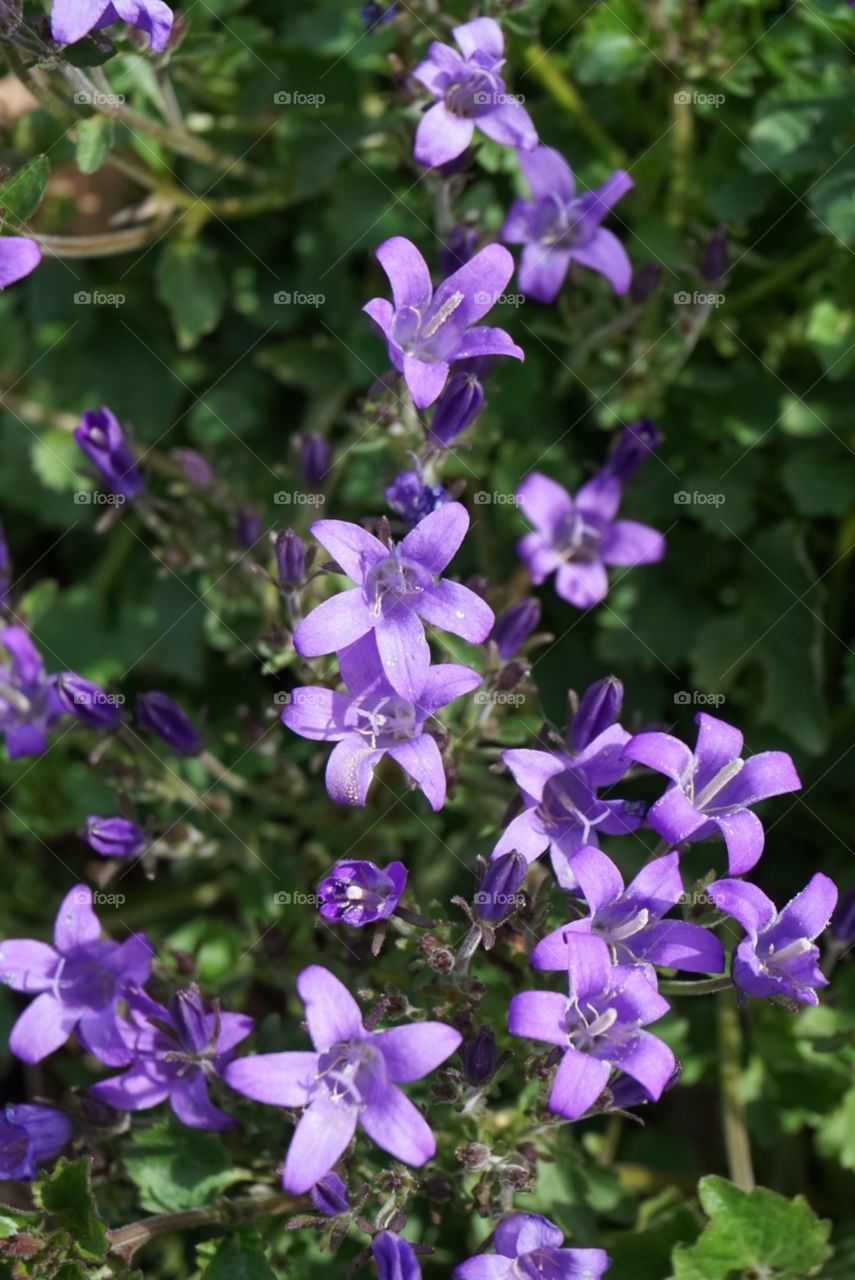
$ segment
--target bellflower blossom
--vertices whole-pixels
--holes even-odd
[[[468,668],[454,664],[440,664],[428,669],[418,693],[412,698],[403,697],[395,688],[382,664],[375,637],[369,634],[339,652],[338,656],[343,680],[350,691],[349,695],[317,687],[297,688],[282,713],[283,723],[302,737],[336,743],[326,766],[326,788],[335,802],[364,806],[374,767],[387,753],[416,781],[435,811],[445,804],[446,777],[437,741],[425,729],[425,722],[443,706],[480,685],[482,677]]]
[[[153,952],[144,934],[133,934],[121,944],[101,939],[101,927],[92,907],[92,890],[80,884],[70,890],[61,904],[55,923],[53,947],[36,940],[13,939],[0,942],[0,981],[14,990],[37,996],[18,1018],[8,1038],[11,1051],[25,1063],[37,1063],[61,1046],[75,1029],[81,1045],[107,1065],[122,1066],[132,1059],[118,1025],[117,1002],[148,979]]]
[[[384,1230],[374,1237],[371,1244],[371,1249],[377,1268],[378,1280],[421,1280],[422,1274],[418,1258],[412,1245],[394,1232]]]
[[[553,301],[560,290],[572,260],[595,270],[607,277],[617,295],[626,293],[631,283],[631,264],[623,245],[613,233],[600,224],[615,203],[633,187],[632,179],[622,170],[615,171],[599,189],[576,195],[574,176],[567,162],[554,148],[540,146],[535,151],[519,151],[519,160],[533,196],[533,202],[518,198],[511,206],[499,236],[505,243],[524,245],[518,276],[519,286],[523,293],[545,304]]]
[[[283,1175],[283,1189],[293,1194],[303,1194],[330,1171],[353,1137],[358,1124],[382,1150],[405,1163],[419,1168],[435,1154],[436,1142],[423,1115],[396,1086],[418,1080],[439,1066],[461,1044],[461,1034],[441,1022],[421,1022],[377,1032],[365,1029],[358,1005],[342,983],[323,967],[312,965],[301,971],[296,983],[315,1050],[266,1054],[237,1060],[225,1069],[225,1077],[230,1086],[254,1100],[282,1107],[305,1107],[287,1153]]]
[[[523,361],[524,353],[503,329],[478,325],[505,290],[515,267],[510,253],[500,245],[488,245],[434,290],[427,265],[414,243],[402,237],[394,237],[381,244],[375,253],[389,280],[394,302],[377,297],[362,307],[386,338],[389,360],[402,375],[418,409],[425,409],[439,399],[453,361],[488,355],[512,356]]]
[[[41,755],[47,747],[48,732],[64,712],[51,679],[46,676],[42,658],[26,631],[18,626],[9,626],[0,633],[0,642],[10,656],[4,661],[0,658],[0,730],[5,736],[6,748],[10,759]]]
[[[0,291],[28,275],[40,264],[42,256],[40,248],[36,241],[25,237],[1,236],[0,241]]]
[[[655,530],[636,521],[615,519],[622,495],[621,483],[606,470],[582,485],[574,497],[557,482],[538,472],[529,473],[517,490],[517,501],[524,515],[536,530],[520,539],[517,549],[535,584],[541,584],[551,573],[556,572],[555,590],[560,597],[581,610],[591,608],[606,596],[608,588],[606,565],[634,566],[661,560],[665,552],[665,538]]]
[[[417,465],[417,469],[399,473],[391,485],[385,489],[384,495],[391,509],[411,527],[450,500],[447,490],[441,484],[433,485],[427,484],[421,467]]]
[[[734,879],[722,879],[709,885],[707,891],[720,909],[740,922],[746,930],[746,936],[738,945],[733,957],[732,974],[735,985],[747,994],[761,999],[777,995],[814,1005],[818,1003],[816,988],[829,984],[819,966],[819,948],[812,942],[827,926],[837,901],[838,891],[832,880],[822,873],[816,873],[801,892],[779,911],[762,890],[752,883]]]
[[[567,951],[569,995],[540,990],[518,993],[511,998],[509,1012],[510,1033],[558,1046],[565,1050],[549,1092],[548,1107],[554,1112],[574,1121],[584,1115],[606,1088],[613,1068],[624,1072],[643,1085],[655,1101],[661,1095],[677,1063],[668,1045],[642,1028],[664,1016],[670,1008],[650,980],[645,969],[613,965],[608,946],[599,936],[579,934]]]
[[[54,40],[61,44],[74,44],[89,33],[119,21],[123,21],[148,33],[152,50],[158,52],[166,50],[174,18],[173,11],[161,0],[79,0],[54,0],[51,16],[51,33]]]
[[[0,1113],[0,1180],[30,1181],[36,1177],[37,1165],[50,1159],[66,1146],[72,1136],[72,1126],[68,1116],[54,1108],[32,1104],[20,1104],[5,1106]]]
[[[107,486],[115,493],[130,501],[137,497],[144,487],[144,482],[121,426],[113,413],[105,405],[98,409],[89,410],[83,413],[80,426],[73,433],[78,446],[86,456],[97,468]]]
[[[644,964],[665,966],[690,972],[718,974],[724,971],[724,950],[715,935],[698,924],[681,920],[663,918],[684,895],[678,856],[674,851],[647,864],[627,888],[615,864],[597,848],[588,847],[579,851],[572,860],[573,871],[590,913],[556,929],[538,942],[529,958],[532,968],[543,970],[560,970],[566,968],[568,952],[580,935],[597,935],[608,944],[615,962],[624,965]]]
[[[778,751],[763,752],[742,760],[743,736],[738,729],[702,711],[694,717],[699,730],[694,752],[680,740],[666,733],[648,732],[637,735],[626,746],[624,756],[666,775],[672,782],[663,795],[648,809],[647,819],[652,828],[671,843],[702,840],[721,832],[727,847],[729,872],[737,876],[751,869],[761,857],[765,838],[763,825],[749,807],[763,799],[800,789],[801,783],[789,754]]]
[[[460,156],[472,140],[475,128],[499,144],[530,150],[538,144],[536,129],[525,109],[513,95],[507,93],[500,72],[504,62],[504,41],[501,29],[492,18],[479,18],[451,29],[457,48],[435,42],[429,48],[427,58],[414,69],[413,76],[433,94],[435,101],[419,122],[415,135],[414,158],[428,167],[442,166]]]
[[[564,1234],[560,1228],[542,1215],[527,1213],[514,1213],[498,1224],[492,1236],[493,1253],[481,1253],[458,1265],[452,1273],[453,1280],[599,1280],[612,1263],[604,1250],[563,1248]]]
[[[115,857],[135,857],[146,848],[148,842],[144,833],[134,821],[120,817],[106,818],[91,814],[87,819],[83,835],[90,847],[102,856]]]
[[[423,626],[424,621],[478,644],[486,638],[495,620],[491,609],[471,590],[440,575],[458,549],[469,526],[469,515],[460,503],[447,503],[420,521],[400,542],[385,544],[357,525],[337,520],[323,520],[311,525],[311,531],[356,586],[321,603],[300,623],[294,635],[294,648],[303,657],[314,657],[341,650],[372,631],[388,683],[399,696],[413,703],[423,691],[431,657]]]
[[[321,900],[318,913],[329,922],[343,922],[356,928],[390,917],[397,907],[407,882],[407,870],[402,862],[395,860],[382,869],[371,861],[345,859],[337,862],[318,885],[318,895]]]
[[[168,1098],[172,1110],[181,1122],[191,1127],[212,1131],[221,1131],[234,1126],[236,1121],[213,1105],[208,1095],[208,1080],[219,1075],[234,1057],[235,1047],[251,1033],[255,1021],[246,1015],[227,1012],[206,1013],[198,989],[190,988],[175,992],[165,1008],[141,991],[132,992],[129,1001],[130,1022],[123,1020],[118,1026],[134,1064],[120,1076],[98,1082],[89,1090],[92,1095],[117,1110],[136,1111],[152,1108]]]
[[[118,727],[122,720],[122,707],[124,699],[117,695],[109,694],[98,686],[73,672],[64,672],[53,677],[53,684],[58,702],[64,712],[74,716],[89,728],[110,730]]]

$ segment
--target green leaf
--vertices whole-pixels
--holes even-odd
[[[126,1170],[139,1189],[143,1207],[154,1213],[193,1208],[212,1202],[223,1189],[245,1176],[235,1170],[229,1153],[219,1138],[211,1134],[188,1128],[171,1119],[135,1135],[124,1157]]]
[[[239,1234],[219,1242],[215,1254],[202,1274],[203,1280],[276,1280],[275,1273],[267,1263],[264,1242],[255,1230],[243,1230]]]
[[[217,326],[226,298],[226,284],[213,251],[201,243],[186,241],[169,241],[159,258],[156,280],[158,296],[169,308],[180,347],[185,351],[194,347],[202,336],[211,332]]]
[[[114,128],[112,119],[108,115],[99,114],[81,120],[77,128],[76,160],[78,167],[83,173],[90,174],[98,170],[109,152],[114,138]]]
[[[845,375],[855,359],[855,343],[853,339],[853,313],[851,308],[838,306],[832,299],[822,299],[814,304],[809,313],[806,331],[807,340],[815,352],[828,378],[834,382]]]
[[[697,1242],[693,1246],[677,1245],[672,1254],[672,1280],[728,1280],[748,1273],[779,1280],[801,1280],[815,1274],[832,1252],[827,1243],[830,1223],[819,1220],[803,1197],[789,1200],[763,1187],[747,1194],[723,1177],[709,1176],[699,1182],[699,1196],[703,1207],[710,1220]]]
[[[37,209],[42,199],[50,173],[50,165],[45,155],[39,155],[30,160],[24,167],[6,179],[0,186],[0,208],[5,209],[8,219],[18,225],[26,222]]]
[[[38,1219],[38,1215],[32,1212],[17,1209],[7,1205],[0,1205],[0,1239],[4,1239],[32,1228]]]
[[[33,1189],[34,1199],[51,1217],[56,1226],[68,1232],[74,1240],[78,1251],[87,1258],[101,1259],[107,1254],[108,1244],[105,1225],[101,1219],[91,1188],[91,1156],[72,1162],[62,1157],[51,1172],[41,1176]]]

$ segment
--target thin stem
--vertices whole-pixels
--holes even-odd
[[[612,164],[621,168],[626,162],[626,156],[623,150],[603,129],[596,119],[590,115],[583,100],[575,87],[559,68],[543,45],[534,41],[523,51],[528,73],[538,79],[554,100],[571,115],[581,130],[607,157]]]
[[[673,980],[664,979],[659,982],[658,989],[662,994],[675,995],[703,995],[727,991],[735,986],[730,976],[724,976],[693,981]]]
[[[111,1250],[129,1261],[135,1251],[154,1237],[171,1232],[211,1225],[244,1221],[262,1216],[290,1212],[299,1206],[299,1200],[294,1197],[279,1194],[262,1197],[249,1197],[232,1201],[222,1201],[213,1205],[185,1211],[157,1215],[119,1229],[107,1231]]]
[[[752,285],[740,292],[728,296],[726,311],[727,315],[743,311],[800,278],[831,255],[836,246],[836,241],[830,238],[825,238],[811,244],[800,253],[786,260],[775,270],[764,275]]]
[[[718,1000],[718,1022],[720,1057],[720,1083],[723,1132],[730,1176],[732,1181],[745,1192],[751,1192],[756,1186],[746,1119],[740,1090],[742,1063],[742,1040],[738,1009],[732,997],[723,993]]]

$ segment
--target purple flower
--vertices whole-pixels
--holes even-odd
[[[327,440],[316,433],[310,433],[300,438],[300,468],[303,479],[310,485],[318,488],[323,485],[330,471],[330,447]]]
[[[324,919],[334,922],[342,922],[357,927],[370,924],[392,915],[404,891],[407,880],[407,870],[402,862],[394,861],[382,869],[370,861],[352,860],[339,860],[317,887],[321,902],[319,912]]]
[[[184,712],[167,694],[157,691],[152,691],[138,696],[136,700],[136,716],[141,725],[158,736],[169,746],[183,754],[190,755],[196,754],[201,748],[201,737]]]
[[[518,153],[521,166],[532,192],[533,202],[517,198],[511,206],[499,237],[507,243],[524,245],[518,276],[520,290],[543,303],[551,303],[561,288],[572,260],[601,273],[609,280],[617,294],[625,294],[631,283],[631,266],[626,250],[615,235],[600,225],[609,210],[634,184],[627,173],[617,169],[598,190],[576,195],[573,173],[563,157],[553,148],[542,146],[533,151]]]
[[[627,482],[642,463],[661,445],[663,438],[661,433],[654,423],[647,419],[640,419],[625,426],[618,437],[616,445],[607,459],[603,469],[622,484]]]
[[[515,1213],[503,1220],[496,1228],[492,1237],[494,1254],[482,1253],[470,1258],[456,1267],[452,1274],[454,1280],[598,1280],[610,1266],[611,1260],[603,1250],[562,1248],[564,1234],[559,1227],[541,1215],[526,1213]]]
[[[205,457],[194,449],[180,448],[172,450],[172,458],[180,466],[188,480],[196,487],[203,490],[212,487],[216,482],[216,475]]]
[[[446,794],[446,777],[437,741],[425,729],[425,721],[443,706],[482,683],[476,672],[455,664],[440,664],[428,669],[417,695],[408,699],[397,692],[383,668],[375,639],[369,634],[338,653],[342,677],[351,694],[347,695],[318,687],[297,688],[282,713],[283,722],[302,737],[336,743],[327,763],[326,785],[329,796],[336,802],[364,806],[374,767],[388,753],[420,787],[434,810],[442,809]]]
[[[755,884],[735,879],[723,879],[710,884],[707,891],[720,909],[740,922],[748,934],[738,945],[733,957],[732,974],[735,985],[749,995],[766,998],[778,995],[815,1005],[818,1001],[815,988],[829,984],[819,966],[819,948],[812,942],[827,926],[837,901],[838,891],[833,882],[822,873],[816,873],[804,888],[779,913],[772,901]]]
[[[331,1172],[317,1182],[310,1190],[310,1197],[315,1208],[326,1216],[331,1217],[337,1217],[349,1212],[350,1208],[347,1186],[341,1177],[335,1172]]]
[[[136,498],[143,489],[144,482],[120,425],[114,414],[106,407],[83,412],[80,426],[74,430],[74,437],[81,450],[98,469],[105,483],[112,491],[128,500]]]
[[[235,540],[238,547],[243,550],[251,549],[258,541],[262,533],[262,522],[257,512],[247,505],[243,505],[237,509],[235,527]]]
[[[92,907],[92,891],[80,884],[67,893],[56,918],[53,947],[40,941],[14,939],[0,942],[0,981],[14,990],[37,996],[18,1018],[9,1036],[9,1048],[26,1063],[37,1063],[61,1046],[75,1029],[82,1045],[107,1065],[120,1066],[131,1060],[118,1025],[116,1005],[131,989],[144,983],[150,974],[152,951],[145,934],[133,934],[121,944],[101,939],[101,927]]]
[[[420,469],[401,472],[385,491],[384,495],[391,509],[412,526],[449,501],[449,495],[442,485],[427,485]]]
[[[476,644],[486,639],[495,619],[491,609],[472,590],[440,576],[462,542],[469,524],[469,515],[460,503],[448,503],[423,519],[401,542],[387,545],[357,525],[337,520],[322,520],[310,526],[313,534],[357,587],[327,599],[299,624],[294,636],[294,647],[303,658],[338,652],[373,630],[387,681],[400,696],[414,703],[424,689],[431,657],[422,622],[440,627]]]
[[[64,712],[74,716],[89,728],[110,730],[117,727],[122,721],[122,700],[106,692],[97,685],[72,672],[66,672],[53,676],[52,681],[58,703]]]
[[[133,1111],[149,1109],[168,1099],[172,1110],[181,1122],[191,1127],[212,1131],[221,1131],[235,1125],[235,1120],[214,1106],[208,1097],[208,1081],[222,1074],[225,1067],[233,1060],[235,1047],[249,1035],[255,1020],[243,1014],[206,1012],[198,988],[192,987],[177,992],[170,997],[167,1009],[140,991],[133,992],[128,1003],[131,1021],[121,1021],[120,1030],[133,1065],[122,1075],[96,1083],[89,1092],[116,1110]]]
[[[0,1113],[0,1180],[30,1181],[36,1177],[37,1165],[51,1159],[69,1142],[72,1132],[71,1122],[65,1114],[53,1108],[32,1104],[7,1105]]]
[[[582,752],[597,738],[614,724],[620,715],[623,698],[623,684],[617,677],[609,676],[589,686],[583,695],[567,731],[567,741],[573,754],[577,755]]]
[[[499,658],[505,663],[518,653],[524,642],[539,624],[541,615],[540,601],[533,597],[525,597],[508,608],[496,622],[490,637],[497,647]]]
[[[645,969],[612,965],[609,948],[600,937],[580,933],[567,954],[569,997],[550,991],[529,991],[513,995],[509,1006],[509,1032],[561,1047],[565,1052],[555,1074],[548,1101],[550,1110],[569,1119],[578,1119],[594,1104],[607,1085],[612,1069],[623,1071],[643,1085],[655,1101],[659,1097],[676,1066],[674,1055],[664,1042],[641,1028],[667,1014],[669,1007],[650,980]]]
[[[50,679],[46,676],[42,659],[26,631],[18,626],[9,626],[0,633],[0,641],[10,658],[0,665],[0,730],[5,736],[6,747],[10,759],[43,754],[47,746],[49,729],[53,727],[63,710]]]
[[[379,1147],[406,1164],[420,1167],[435,1154],[436,1143],[424,1117],[396,1086],[423,1078],[458,1048],[462,1038],[456,1030],[440,1022],[422,1022],[378,1032],[365,1029],[358,1005],[342,983],[324,968],[313,964],[302,971],[297,980],[297,990],[305,1005],[306,1020],[315,1051],[273,1053],[238,1060],[226,1068],[225,1077],[232,1088],[256,1100],[278,1106],[305,1107],[284,1162],[283,1189],[301,1195],[331,1170],[355,1134],[357,1122]]]
[[[416,1253],[411,1244],[395,1233],[388,1231],[382,1231],[372,1240],[371,1249],[377,1266],[378,1280],[421,1280],[422,1272]]]
[[[148,843],[143,832],[135,822],[120,817],[104,818],[91,814],[87,819],[84,837],[88,843],[95,851],[103,856],[116,857],[132,857],[138,855]]]
[[[389,359],[402,375],[418,409],[429,407],[441,394],[453,361],[488,355],[514,356],[522,361],[524,354],[503,329],[477,325],[502,295],[513,272],[513,258],[501,245],[490,244],[434,290],[426,263],[416,246],[404,237],[394,237],[382,243],[375,253],[390,282],[394,303],[377,297],[362,307],[386,338]]]
[[[74,44],[93,30],[98,30],[115,22],[123,21],[148,33],[152,50],[158,52],[165,50],[170,36],[174,15],[163,0],[98,0],[54,0],[51,16],[51,31],[53,39],[61,44]]]
[[[540,940],[531,954],[530,962],[536,970],[561,970],[567,967],[568,949],[572,950],[580,936],[597,935],[608,944],[615,962],[625,965],[645,964],[657,965],[699,973],[722,973],[724,969],[724,950],[715,935],[699,925],[678,919],[662,919],[684,895],[678,856],[674,851],[652,861],[643,868],[627,889],[616,866],[597,848],[589,847],[579,851],[573,858],[573,872],[589,909],[589,914],[557,929]]]
[[[429,430],[429,439],[432,444],[447,448],[470,424],[482,408],[484,401],[484,391],[478,373],[471,369],[458,368],[451,376],[436,405]],[[482,361],[462,362],[481,365]]]
[[[419,163],[432,167],[444,165],[462,154],[472,139],[476,125],[483,134],[500,144],[529,150],[537,145],[537,132],[528,114],[513,95],[507,93],[500,71],[504,63],[504,40],[500,26],[491,18],[480,18],[454,28],[451,33],[460,51],[436,42],[430,45],[427,59],[417,66],[412,75],[434,95],[435,102],[423,116],[416,130],[414,156]]]
[[[512,850],[521,852],[529,864],[549,848],[555,878],[562,887],[573,890],[577,884],[573,869],[574,856],[585,846],[598,846],[598,832],[613,835],[624,834],[636,830],[643,820],[643,809],[633,802],[599,799],[597,789],[617,783],[626,773],[628,766],[621,756],[630,734],[615,724],[596,738],[578,756],[528,749],[513,749],[503,753],[503,760],[517,781],[525,807],[523,812],[513,819],[502,834],[491,855],[493,859]]]
[[[582,485],[574,498],[561,485],[538,472],[529,473],[517,490],[518,504],[536,531],[528,534],[518,543],[518,553],[526,564],[533,582],[540,585],[551,573],[556,572],[555,590],[560,597],[581,610],[590,608],[606,596],[608,588],[606,565],[632,566],[661,560],[665,552],[665,541],[660,532],[634,521],[614,519],[622,497],[621,485],[607,470]]]
[[[648,732],[637,735],[626,746],[624,756],[666,775],[672,783],[647,812],[647,822],[671,844],[706,839],[720,832],[727,846],[729,873],[739,875],[756,865],[764,846],[764,827],[749,807],[763,799],[798,789],[802,786],[789,754],[777,751],[763,752],[742,760],[743,736],[738,729],[702,711],[694,717],[699,731],[694,753],[679,739],[665,733]]]
[[[39,265],[42,256],[40,248],[36,241],[25,237],[1,236],[0,241],[0,291],[31,273]]]

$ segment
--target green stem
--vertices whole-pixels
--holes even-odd
[[[729,1170],[731,1180],[745,1192],[751,1192],[756,1186],[746,1119],[741,1095],[742,1041],[738,1009],[732,997],[723,993],[718,1000],[718,1020],[720,1059],[720,1083],[723,1130]]]
[[[299,1207],[299,1199],[279,1194],[262,1197],[248,1197],[232,1201],[222,1201],[216,1204],[186,1211],[162,1214],[107,1232],[111,1251],[129,1261],[136,1250],[155,1237],[167,1233],[206,1226],[236,1223],[268,1215],[290,1212]]]
[[[581,130],[598,149],[604,152],[611,163],[617,167],[623,167],[626,162],[625,152],[603,129],[596,119],[590,115],[577,89],[559,68],[543,45],[534,40],[523,52],[528,74],[533,75],[559,104],[571,115]]]
[[[830,238],[823,238],[811,244],[800,253],[787,260],[775,270],[763,276],[752,285],[742,291],[728,297],[726,311],[728,315],[743,311],[800,278],[832,254],[837,242]]]
[[[675,93],[673,101],[672,160],[668,210],[668,223],[675,228],[680,228],[683,223],[687,206],[687,199],[695,137],[695,122],[691,97],[686,93]]]
[[[703,995],[727,991],[735,986],[730,976],[724,976],[693,981],[673,980],[660,980],[658,989],[662,994],[679,995]]]

